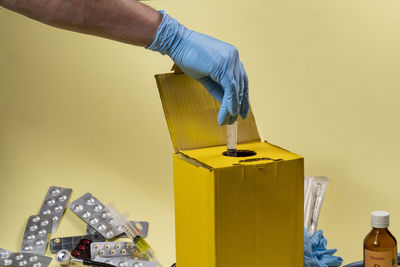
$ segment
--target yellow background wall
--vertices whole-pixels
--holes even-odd
[[[384,208],[392,213],[392,232],[400,239],[400,209],[398,205],[400,148],[399,72],[400,68],[400,1],[338,0],[273,1],[267,0],[241,1],[214,1],[152,0],[147,3],[158,9],[165,9],[187,26],[234,44],[238,47],[250,79],[251,102],[261,132],[265,139],[306,157],[306,174],[326,174],[332,177],[320,219],[320,227],[325,230],[329,247],[337,247],[347,263],[362,258],[362,239],[369,230],[369,212]],[[38,212],[46,190],[51,185],[73,187],[72,200],[89,191],[105,203],[113,201],[119,209],[129,211],[134,219],[150,220],[150,242],[166,266],[174,261],[174,224],[171,144],[153,75],[168,71],[172,64],[170,59],[144,49],[97,38],[55,29],[1,9],[0,14],[0,200],[0,247],[14,250],[18,249],[27,217]],[[84,234],[84,224],[68,210],[56,236]]]

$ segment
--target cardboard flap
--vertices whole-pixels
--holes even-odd
[[[226,126],[219,126],[217,122],[217,117],[220,106],[220,103],[214,99],[200,83],[184,74],[180,73],[169,73],[167,74],[160,74],[155,76],[168,126],[175,151],[187,150],[206,147],[226,145],[227,139]],[[238,118],[238,143],[242,143],[260,141],[260,138],[252,112],[250,109],[248,118],[244,120]]]

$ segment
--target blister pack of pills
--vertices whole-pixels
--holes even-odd
[[[95,259],[95,261],[107,263],[118,267],[157,267],[157,263],[152,261],[147,261],[131,259],[110,258],[102,258],[100,257]]]
[[[138,248],[135,246],[133,242],[92,242],[91,245],[91,259],[95,261],[97,257],[107,258],[111,258],[115,257],[120,258],[131,258],[139,260],[147,260],[146,255],[140,252]]]
[[[123,233],[123,227],[114,227],[112,223],[113,220],[106,211],[104,205],[96,198],[89,193],[86,193],[81,197],[72,202],[68,205],[71,210],[93,228],[107,239],[110,239],[119,235]]]
[[[48,236],[52,228],[52,215],[34,215],[29,217],[25,230],[21,247],[20,252],[32,253],[42,255],[44,255],[47,247]]]
[[[139,234],[144,238],[146,238],[148,234],[149,228],[149,222],[145,221],[130,221],[132,225],[134,225]],[[99,233],[89,225],[87,225],[86,233],[89,234],[94,234]],[[125,233],[121,233],[123,234],[117,236],[122,238],[127,237]]]
[[[92,242],[88,239],[82,239],[74,249],[72,250],[71,255],[76,258],[84,260],[91,260],[91,246],[90,246]]]
[[[50,240],[50,250],[52,253],[56,253],[60,250],[65,249],[69,251],[72,251],[79,243],[82,239],[87,239],[94,242],[101,242],[105,241],[105,239],[101,234],[97,233],[92,235],[76,236],[66,237],[54,238]]]
[[[51,215],[53,223],[51,233],[55,232],[64,213],[69,199],[73,189],[60,187],[52,186],[48,190],[46,196],[39,213],[43,215]]]
[[[3,249],[0,248],[0,266],[7,266],[30,267],[47,267],[50,263],[52,259],[52,258],[40,255],[29,253],[14,253],[10,251]]]

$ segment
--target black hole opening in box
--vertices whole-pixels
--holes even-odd
[[[242,150],[230,151],[228,150],[222,153],[224,156],[231,157],[248,157],[253,156],[257,154],[255,151],[247,150]]]

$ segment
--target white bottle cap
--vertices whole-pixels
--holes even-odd
[[[371,213],[371,226],[374,228],[385,228],[389,227],[389,212],[385,211],[375,211]]]

